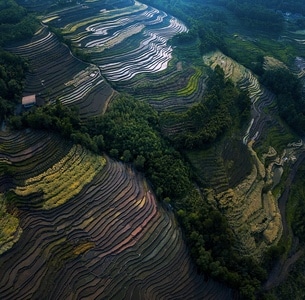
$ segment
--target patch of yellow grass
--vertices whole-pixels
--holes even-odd
[[[46,209],[50,209],[58,206],[64,203],[80,192],[86,184],[88,184],[94,177],[104,166],[106,162],[105,158],[92,153],[78,145],[74,145],[71,149],[69,153],[60,161],[46,171],[39,175],[25,181],[24,186],[20,186],[15,189],[15,193],[20,196],[27,196],[33,193],[43,192],[44,203],[43,208]]]
[[[250,255],[259,259],[266,248],[275,243],[280,239],[282,232],[281,216],[276,199],[270,191],[263,192],[266,185],[265,178],[269,168],[265,168],[252,147],[252,143],[248,143],[248,150],[252,154],[253,163],[252,172],[234,188],[215,196],[219,204],[224,210],[231,227],[238,237],[239,244],[237,246],[241,254]],[[262,234],[263,238],[257,243],[254,237],[256,233]],[[274,149],[269,149],[268,154],[274,155]]]
[[[225,78],[229,78],[235,84],[239,84],[242,80],[246,79],[248,82],[247,86],[242,87],[240,86],[243,90],[247,90],[249,94],[250,98],[254,98],[251,100],[254,101],[261,92],[261,87],[257,78],[251,71],[229,57],[220,52],[221,51],[216,51],[203,56],[203,60],[205,64],[214,69],[218,66],[224,71]]]
[[[54,15],[52,16],[51,16],[42,20],[43,23],[47,23],[57,19],[60,17],[58,15]]]
[[[235,83],[239,82],[245,75],[245,71],[246,73],[247,69],[229,57],[225,55],[221,52],[220,51],[217,51],[213,52],[203,56],[203,60],[205,64],[209,66],[213,69],[218,65],[222,68],[224,72],[225,78],[229,78]]]
[[[146,197],[145,196],[141,199],[137,200],[137,202],[135,202],[135,206],[139,206],[137,207],[141,208],[145,205],[146,201]]]
[[[19,226],[19,219],[16,217],[12,215],[7,212],[6,206],[3,194],[0,194],[0,255],[12,247],[14,243],[16,243],[20,236],[22,232],[22,230]]]
[[[265,56],[264,59],[264,69],[266,70],[270,70],[274,69],[283,68],[288,70],[288,67],[282,62],[273,57],[269,56]]]
[[[73,253],[76,255],[78,255],[82,254],[91,249],[94,248],[95,244],[92,242],[85,242],[87,243],[83,243],[78,245],[73,249]]]
[[[73,79],[65,83],[66,86],[71,86],[72,84],[75,88],[76,87],[80,86],[83,82],[89,81],[93,78],[96,77],[99,72],[99,69],[94,65],[90,65],[90,66],[76,74],[73,78]]]

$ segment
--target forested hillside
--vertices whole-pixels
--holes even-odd
[[[296,298],[303,293],[302,282],[304,258],[302,211],[302,174],[304,167],[304,108],[305,64],[304,5],[299,1],[209,1],[156,0],[132,1],[30,1],[2,1],[1,8],[0,99],[0,182],[1,186],[0,263],[5,270],[0,279],[0,293],[6,299],[36,297],[66,298],[175,299],[287,299],[287,289]],[[21,108],[21,97],[34,94],[41,107]]]

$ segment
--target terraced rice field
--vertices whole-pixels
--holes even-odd
[[[11,213],[8,212],[5,202],[4,196],[0,193],[0,214],[1,218],[0,229],[0,255],[12,247],[18,240],[22,232],[22,230],[20,226],[19,225],[19,219]]]
[[[220,141],[210,148],[202,151],[193,151],[186,154],[195,171],[202,186],[211,189],[220,208],[227,218],[231,227],[238,238],[239,243],[235,245],[237,251],[244,255],[250,255],[259,259],[264,250],[271,245],[276,244],[281,236],[282,232],[281,216],[275,199],[271,192],[265,192],[266,180],[272,185],[271,167],[265,167],[252,147],[254,142],[256,146],[265,137],[270,125],[277,121],[271,116],[275,112],[274,95],[261,85],[256,77],[247,69],[228,57],[217,51],[203,57],[204,63],[214,69],[218,64],[223,70],[226,78],[230,79],[243,90],[247,91],[252,102],[251,121],[246,130],[241,136],[240,141],[236,135],[235,140],[227,139]],[[172,125],[173,134],[188,125],[183,123],[181,127]]]
[[[60,11],[52,15],[46,16],[44,21],[56,26],[63,28],[65,36],[70,39],[75,45],[89,54],[92,60],[101,70],[108,80],[116,82],[129,80],[139,74],[152,73],[161,71],[167,68],[168,64],[172,57],[172,53],[173,49],[166,42],[176,34],[187,31],[187,27],[175,18],[166,14],[166,13],[140,3],[136,1],[134,5],[118,9],[106,10],[102,3],[88,3],[87,9],[83,9],[84,13],[74,9],[68,10]],[[78,19],[74,22],[70,22],[73,20],[76,13],[78,13]],[[83,19],[79,18],[84,15]]]
[[[226,173],[223,160],[219,156],[215,155],[215,153],[213,149],[206,151],[189,151],[187,154],[188,159],[192,165],[201,183],[205,187],[214,189],[217,193],[222,192],[228,189],[229,187],[228,177]]]
[[[20,131],[12,133],[4,132],[0,131],[0,165],[7,167],[9,172],[6,172],[0,175],[0,182],[3,189],[0,192],[18,185],[22,185],[25,181],[44,172],[69,153],[72,146],[70,142],[57,138],[57,136],[46,132],[37,132],[28,130],[26,131]]]
[[[281,37],[283,40],[287,40],[295,44],[297,47],[300,52],[300,53],[304,53],[305,49],[305,32],[304,30],[301,30],[293,32],[288,32],[288,34]]]
[[[88,54],[95,65],[99,67],[100,71],[109,81],[113,82],[118,90],[131,93],[139,100],[147,101],[158,111],[166,110],[180,112],[186,109],[203,97],[206,77],[205,72],[199,67],[182,67],[181,62],[175,62],[172,57],[173,48],[167,43],[169,39],[178,33],[187,32],[186,26],[175,18],[155,8],[137,2],[133,5],[117,9],[107,9],[98,2],[89,3],[85,8],[81,6],[56,12],[44,17],[43,22],[62,29],[65,37],[72,41],[73,45]]]
[[[105,163],[105,159],[91,154],[90,152],[85,150],[79,146],[73,146],[67,155],[57,163],[44,172],[34,177],[27,179],[22,186],[17,186],[14,191],[17,196],[26,197],[31,197],[31,195],[36,194],[43,193],[43,209],[49,209],[61,205],[80,192],[81,189],[92,180],[97,173],[102,169]]]
[[[79,147],[67,144],[57,137],[38,132],[31,131],[15,133],[1,133],[1,159],[19,170],[19,177],[9,194],[2,194],[0,199],[14,195],[15,199],[7,213],[7,229],[0,231],[6,233],[6,241],[0,235],[0,245],[3,252],[0,256],[1,273],[0,278],[0,289],[1,299],[182,299],[229,299],[233,297],[230,290],[210,280],[205,281],[196,272],[172,212],[165,209],[158,205],[150,188],[143,178],[130,167],[103,157],[91,154]],[[67,188],[78,174],[79,181],[84,183],[74,189]],[[51,161],[52,154],[48,152],[51,145],[56,149],[57,157]],[[95,160],[100,167],[94,169],[85,167],[88,160],[91,166]],[[43,164],[47,157],[51,158],[48,165]],[[37,163],[32,172],[26,163],[33,167]],[[57,202],[57,198],[66,200]],[[38,169],[39,162],[43,168]],[[82,177],[90,179],[82,181]],[[47,203],[56,204],[51,206]]]
[[[177,66],[172,66],[159,74],[158,78],[152,75],[148,75],[142,80],[135,78],[135,80],[129,80],[127,84],[121,83],[118,84],[120,90],[124,90],[133,94],[135,98],[141,101],[148,101],[156,110],[161,112],[164,111],[181,112],[186,110],[195,103],[201,100],[204,94],[206,85],[205,84],[207,78],[205,73],[201,68],[187,67],[181,71]]]
[[[226,78],[229,78],[243,90],[247,91],[251,100],[252,104],[251,114],[252,118],[250,123],[243,137],[244,144],[246,144],[250,141],[258,141],[262,133],[265,129],[267,125],[271,120],[270,116],[264,110],[265,107],[272,106],[276,109],[275,102],[275,96],[263,86],[259,82],[257,78],[253,75],[251,71],[247,69],[230,58],[218,51],[203,57],[204,62],[212,68],[214,69],[218,64],[223,70]]]
[[[54,102],[58,98],[64,105],[76,105],[80,107],[81,114],[85,116],[95,115],[101,112],[104,108],[106,102],[112,96],[113,92],[110,86],[106,83],[99,70],[95,65],[85,63],[74,57],[66,46],[58,41],[57,37],[45,27],[42,27],[32,39],[25,44],[7,49],[29,60],[30,64],[30,72],[27,74],[24,95],[35,94],[39,102]]]
[[[171,65],[173,48],[167,43],[169,39],[178,33],[187,32],[186,26],[174,17],[152,7],[137,2],[133,5],[115,9],[106,9],[104,3],[98,2],[91,2],[55,12],[41,18],[44,24],[60,28],[63,32],[65,38],[71,40],[74,47],[88,54],[93,64],[87,64],[73,57],[69,51],[46,27],[41,29],[32,40],[26,44],[8,49],[13,52],[29,59],[31,64],[31,70],[27,77],[25,95],[34,94],[44,102],[53,101],[57,98],[67,105],[78,105],[83,116],[92,116],[104,111],[114,92],[106,82],[103,77],[114,83],[118,90],[124,90],[133,94],[141,100],[146,100],[158,110],[182,111],[186,109],[203,96],[206,76],[203,71],[198,68],[183,68]],[[159,74],[155,78],[152,74]],[[150,85],[150,89],[145,88]]]
[[[272,195],[271,191],[265,192],[264,190],[269,183],[272,187],[272,169],[273,163],[265,167],[252,148],[253,141],[246,146],[237,140],[235,142],[226,140],[208,149],[209,150],[188,152],[187,156],[195,171],[197,176],[203,187],[208,188],[218,204],[218,206],[226,217],[232,229],[236,235],[238,243],[234,246],[241,255],[250,255],[255,258],[260,259],[263,252],[269,247],[277,243],[282,235],[282,228],[281,217],[276,198]],[[272,153],[274,158],[277,156],[276,152]]]
[[[243,254],[250,254],[259,258],[265,249],[270,246],[277,243],[281,237],[283,228],[281,220],[281,216],[277,202],[277,200],[270,191],[264,192],[265,183],[266,177],[269,181],[271,168],[266,168],[257,156],[252,147],[251,141],[248,145],[248,149],[250,152],[254,163],[250,174],[243,179],[234,189],[230,189],[218,195],[218,200],[220,204],[226,211],[226,215],[230,224],[234,231],[238,237],[239,245],[236,246],[239,252]]]

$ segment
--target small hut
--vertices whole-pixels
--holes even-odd
[[[22,106],[25,108],[29,108],[35,105],[36,105],[36,95],[34,94],[32,95],[24,96],[22,99]]]

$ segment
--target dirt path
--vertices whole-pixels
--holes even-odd
[[[293,181],[298,169],[301,164],[305,159],[305,152],[300,155],[298,159],[294,165],[286,181],[285,185],[285,189],[283,193],[279,199],[279,207],[281,214],[282,218],[283,230],[283,238],[286,239],[291,238],[293,242],[288,257],[284,259],[282,258],[278,261],[270,273],[267,281],[264,286],[264,290],[268,290],[278,285],[285,280],[293,264],[304,254],[305,250],[304,248],[300,249],[296,251],[298,244],[298,238],[294,237],[291,229],[288,225],[286,219],[286,206],[290,191],[291,185]]]

